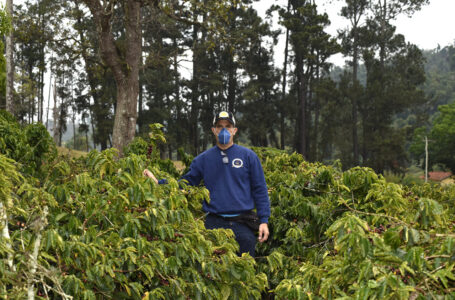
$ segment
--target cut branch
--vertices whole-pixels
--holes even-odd
[[[12,251],[12,247],[11,247],[9,231],[8,226],[8,216],[6,210],[6,208],[4,207],[2,202],[0,202],[0,225],[2,228],[2,230],[0,234],[0,237],[4,239],[5,241],[5,245],[7,249]],[[13,258],[12,253],[9,252],[7,256],[7,263],[11,270],[14,272],[16,271],[16,268],[13,262]]]
[[[28,296],[28,300],[34,300],[35,298],[34,288],[34,284],[33,284],[38,264],[38,256],[42,238],[42,231],[47,223],[48,207],[44,206],[43,212],[42,216],[38,217],[38,219],[34,221],[34,226],[36,234],[36,238],[34,243],[33,250],[32,254],[30,258],[30,275],[27,281],[28,290],[27,294]]]

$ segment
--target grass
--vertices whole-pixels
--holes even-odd
[[[83,151],[75,150],[63,147],[61,147],[57,146],[58,155],[61,156],[68,156],[71,158],[79,158],[79,157],[87,155],[87,152]]]
[[[389,171],[384,172],[384,176],[388,182],[392,182],[394,183],[406,185],[417,184],[423,184],[424,182],[425,181],[421,179],[421,176],[423,176],[423,172],[421,169],[416,166],[412,166],[407,169],[405,173],[403,174],[394,173]]]
[[[185,166],[182,161],[173,161],[174,164],[177,170],[181,171],[185,169]]]

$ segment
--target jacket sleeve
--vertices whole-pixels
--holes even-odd
[[[184,179],[188,181],[189,185],[195,186],[199,185],[203,177],[200,162],[200,160],[196,158],[197,159],[194,159],[190,166],[189,170],[186,174],[182,176],[181,180]]]
[[[261,223],[268,223],[268,219],[270,215],[270,202],[268,194],[268,190],[266,184],[263,170],[259,159],[255,153],[250,157],[251,170],[250,168],[250,180],[252,196],[253,197],[259,219]]]

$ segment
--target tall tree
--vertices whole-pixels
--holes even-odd
[[[352,118],[351,122],[352,130],[352,146],[353,158],[352,165],[358,165],[359,161],[358,123],[358,105],[361,95],[361,87],[358,78],[358,70],[361,47],[361,38],[360,36],[362,28],[362,21],[364,21],[368,5],[368,0],[346,0],[346,4],[341,11],[341,15],[350,21],[351,28],[343,30],[340,34],[342,39],[343,53],[352,57],[352,73],[351,92],[349,96],[351,103],[351,112]]]
[[[362,128],[363,136],[362,155],[364,163],[377,171],[382,172],[387,169],[398,170],[407,162],[404,147],[405,132],[392,126],[393,119],[396,114],[404,111],[408,108],[423,103],[425,99],[422,91],[418,88],[425,80],[423,64],[423,56],[421,52],[416,46],[406,43],[403,36],[395,33],[395,28],[391,23],[400,13],[412,14],[428,1],[424,0],[412,1],[390,0],[372,1],[371,10],[373,15],[368,19],[364,43],[367,47],[363,53],[367,74],[364,101],[358,106],[362,116]]]
[[[285,131],[286,133],[285,124],[285,117],[286,113],[285,109],[286,105],[286,98],[287,76],[288,76],[287,71],[288,62],[289,46],[289,28],[285,28],[285,41],[284,58],[282,76],[282,88],[281,93],[282,93],[281,97],[280,114],[280,147],[283,151],[285,148]],[[288,0],[287,7],[287,13],[289,13],[291,1],[292,0]]]
[[[126,0],[120,1],[112,0],[101,2],[97,0],[83,0],[90,10],[98,33],[100,52],[102,58],[112,71],[117,89],[116,109],[113,133],[113,143],[115,147],[121,150],[135,135],[137,116],[137,105],[139,93],[139,70],[141,65],[143,20],[141,16],[141,6],[154,6],[173,19],[185,22],[191,22],[192,18],[190,10],[193,5],[183,6],[177,10],[178,2],[172,1],[156,1]],[[221,0],[220,2],[210,2],[206,9],[210,11],[211,25],[211,30],[218,31],[216,22],[226,16],[226,8],[231,6]],[[115,20],[120,20],[121,26],[120,34],[113,35],[112,25]],[[203,3],[192,1],[203,8]],[[113,18],[117,11],[119,18]],[[123,39],[122,47],[118,46]]]
[[[103,60],[109,67],[112,71],[116,86],[117,97],[116,102],[116,111],[113,132],[113,146],[122,152],[124,146],[130,142],[135,136],[137,116],[137,103],[139,92],[139,70],[142,51],[141,5],[142,1],[135,0],[115,1],[114,0],[102,2],[98,0],[83,0],[90,10],[96,25],[99,40],[100,54]],[[116,9],[121,9],[123,16],[123,25],[122,36],[125,40],[123,49],[118,46],[112,28]]]
[[[66,29],[61,26],[63,6],[61,1],[42,0],[40,1],[27,1],[19,5],[15,6],[14,44],[17,50],[14,53],[14,59],[18,77],[17,81],[23,84],[28,84],[30,88],[19,87],[16,95],[15,106],[16,115],[20,120],[32,122],[35,120],[42,122],[44,113],[44,74],[46,70],[46,55],[51,43],[56,43],[62,39],[66,39],[65,35]]]
[[[311,82],[316,75],[320,68],[327,68],[327,58],[332,54],[338,51],[337,43],[333,37],[324,32],[324,28],[329,25],[328,15],[319,15],[317,11],[317,6],[310,1],[302,0],[291,1],[291,11],[280,10],[283,25],[290,29],[290,42],[293,48],[294,55],[295,75],[295,90],[297,93],[298,113],[296,125],[296,137],[295,146],[299,153],[308,159],[308,155],[309,145],[308,141],[310,128],[309,107],[309,100],[311,96]]]
[[[79,78],[80,84],[84,85],[90,89],[77,88],[77,103],[78,109],[82,114],[87,116],[90,121],[94,147],[98,147],[103,150],[111,146],[110,139],[114,122],[114,107],[116,95],[116,91],[115,82],[111,70],[104,64],[100,61],[98,53],[98,42],[96,28],[92,19],[86,16],[86,10],[85,12],[76,0],[74,9],[71,9],[68,17],[73,21],[75,31],[74,40],[79,42],[74,44],[71,51],[79,53],[82,63],[84,72],[81,73]]]
[[[241,87],[242,94],[240,94],[242,101],[238,104],[238,108],[242,115],[241,121],[238,126],[245,128],[251,142],[255,146],[266,146],[273,145],[275,148],[280,146],[277,137],[277,132],[275,124],[279,123],[279,119],[276,113],[278,107],[280,107],[277,87],[279,82],[279,74],[273,64],[273,47],[277,42],[278,33],[271,30],[270,25],[259,17],[254,9],[250,8],[239,13],[238,27],[242,29],[243,40],[239,42],[241,46],[238,55],[238,61],[243,71],[244,82]],[[264,41],[271,40],[270,46]]]
[[[6,65],[5,56],[3,55],[4,45],[3,41],[0,39],[0,51],[1,49],[0,56],[0,109],[6,109],[6,98],[5,100],[6,92]],[[11,29],[11,19],[5,9],[0,9],[0,33],[5,36]]]
[[[14,49],[13,42],[13,31],[11,28],[6,36],[6,110],[14,115],[15,113],[14,102],[13,98],[14,90],[14,66],[13,53]],[[12,24],[13,16],[13,0],[6,0],[6,10]]]
[[[427,135],[430,142],[428,146],[429,158],[429,165],[437,164],[441,164],[448,168],[453,172],[455,172],[455,158],[453,154],[455,150],[455,103],[445,105],[441,105],[438,107],[439,113],[435,119],[430,130],[428,131],[424,128],[420,128],[415,131],[413,143],[411,147],[411,151],[415,158],[422,159],[425,154],[423,141]]]
[[[187,146],[192,139],[188,127],[191,117],[187,104],[183,97],[183,91],[187,87],[187,83],[181,76],[179,69],[185,47],[190,47],[184,36],[190,36],[189,30],[190,25],[171,18],[158,7],[150,6],[144,8],[144,16],[147,21],[143,25],[143,64],[140,75],[139,113],[140,133],[145,135],[150,129],[148,124],[156,122],[165,124],[167,132],[167,151],[171,157],[174,148],[184,147],[190,150]],[[165,150],[163,145],[159,154],[164,154]],[[178,6],[174,6],[174,10],[180,10]]]

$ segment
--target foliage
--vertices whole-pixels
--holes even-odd
[[[254,149],[262,159],[272,205],[270,224],[272,234],[268,243],[259,246],[258,255],[259,269],[268,275],[270,291],[280,299],[327,299],[338,298],[349,299],[358,298],[379,299],[386,298],[401,299],[451,296],[454,278],[452,257],[453,253],[453,207],[454,187],[443,188],[429,185],[412,185],[408,187],[388,182],[380,175],[375,174],[371,169],[358,167],[342,172],[338,163],[328,166],[307,163],[297,154],[290,155],[274,150]]]
[[[128,156],[132,154],[141,155],[147,156],[149,149],[149,143],[142,138],[140,137],[135,137],[132,142],[131,142],[125,147],[124,152],[125,156]]]
[[[205,230],[201,220],[200,203],[208,194],[204,188],[189,188],[187,192],[181,191],[176,180],[171,179],[168,185],[158,186],[141,174],[146,162],[134,154],[118,160],[116,151],[108,150],[101,152],[93,151],[85,158],[73,161],[62,160],[56,164],[41,187],[36,187],[33,180],[23,182],[12,190],[13,202],[6,209],[10,216],[11,242],[17,272],[11,272],[5,263],[0,266],[0,295],[20,299],[24,297],[28,277],[32,276],[36,295],[65,298],[70,295],[76,298],[98,299],[107,297],[117,299],[202,299],[253,298],[258,299],[266,284],[265,274],[255,272],[255,261],[249,256],[237,257],[238,248],[229,230]],[[38,260],[37,272],[35,276],[28,271],[33,263],[29,258],[27,249],[32,249],[39,233],[42,237]],[[49,207],[49,214],[46,219],[43,214],[43,207]],[[6,250],[2,247],[0,254],[2,261]],[[41,231],[37,230],[39,224],[45,224]]]
[[[454,138],[455,140],[455,129],[454,125],[455,117],[455,103],[444,105],[438,106],[439,114],[434,120],[430,131],[423,127],[417,128],[414,132],[413,142],[411,145],[410,150],[416,160],[422,161],[425,156],[425,138],[428,138],[428,143],[429,165],[440,164],[444,165],[453,172],[455,172],[455,160],[453,156],[453,152],[455,149]]]
[[[154,123],[149,125],[150,131],[148,135],[147,141],[142,138],[137,137],[125,148],[124,152],[127,156],[131,154],[142,155],[147,156],[147,158],[156,160],[160,156],[157,146],[162,143],[162,144],[166,143],[166,139],[162,131],[163,125],[158,123]]]
[[[124,149],[124,153],[127,157],[133,154],[142,156],[142,158],[147,160],[150,164],[154,164],[158,165],[160,169],[171,175],[176,178],[182,175],[176,168],[174,164],[171,159],[164,160],[160,159],[160,150],[159,145],[166,143],[166,139],[162,131],[163,125],[158,123],[154,123],[149,125],[150,131],[146,139],[139,137],[135,137],[132,142],[127,145]]]
[[[4,105],[6,89],[6,62],[4,54],[4,43],[2,39],[0,42],[0,107]],[[11,19],[8,15],[6,11],[5,7],[0,7],[0,34],[3,36],[8,33],[11,29]]]
[[[24,177],[18,172],[20,165],[0,154],[0,195],[10,234],[0,248],[0,295],[20,299],[30,289],[38,296],[54,298],[125,299],[257,299],[270,296],[280,299],[381,298],[413,299],[451,295],[454,278],[452,257],[455,253],[455,237],[453,233],[455,188],[426,185],[403,186],[390,182],[370,169],[358,167],[343,171],[339,162],[328,165],[306,162],[300,154],[288,154],[277,149],[253,148],[262,161],[272,206],[270,221],[271,236],[268,242],[258,245],[256,261],[247,255],[237,256],[238,247],[230,230],[205,230],[201,201],[208,198],[208,191],[202,187],[186,187],[182,191],[177,181],[180,174],[172,171],[158,158],[132,153],[120,159],[116,150],[95,151],[76,159],[59,159],[48,164],[46,176],[39,182],[27,172]],[[151,168],[158,177],[168,179],[168,185],[157,185],[141,173],[145,167]],[[150,141],[154,143],[163,138],[159,126],[155,126]],[[29,131],[11,126],[19,136]],[[183,156],[186,165],[192,157]],[[5,115],[4,120],[12,119],[10,115]],[[36,253],[36,261],[29,253]]]
[[[27,125],[23,127],[17,123],[12,115],[5,111],[1,110],[0,113],[0,153],[18,162],[22,165],[22,169],[27,172],[33,174],[38,173],[42,170],[43,164],[55,158],[56,152],[55,144],[44,126],[40,123]]]

